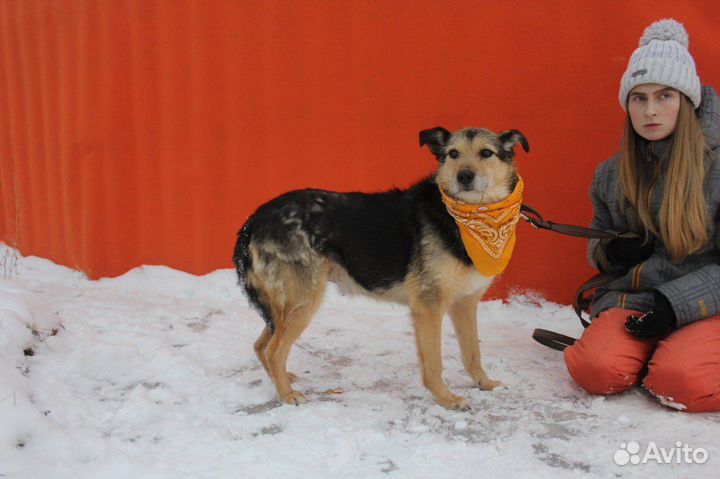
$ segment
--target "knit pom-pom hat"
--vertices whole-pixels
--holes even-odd
[[[670,86],[685,94],[697,109],[701,100],[701,87],[694,61],[688,50],[689,42],[689,37],[683,25],[673,19],[664,19],[655,22],[646,28],[640,40],[639,46],[632,55],[620,84],[619,100],[623,109],[627,111],[627,102],[630,91],[638,85],[652,83]]]

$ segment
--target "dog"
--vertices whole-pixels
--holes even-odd
[[[254,345],[255,353],[274,384],[281,402],[298,405],[307,401],[304,395],[290,386],[298,377],[286,371],[286,362],[292,345],[301,335],[321,303],[328,280],[336,283],[341,292],[357,292],[409,306],[413,323],[423,383],[439,404],[449,409],[469,410],[468,400],[451,392],[442,377],[441,342],[441,323],[446,312],[451,317],[459,343],[463,366],[480,389],[491,390],[503,384],[488,377],[481,364],[476,318],[477,305],[495,277],[480,274],[466,251],[456,222],[443,202],[440,189],[450,198],[466,203],[483,205],[502,201],[513,192],[519,180],[515,164],[513,147],[518,143],[529,153],[529,143],[520,131],[510,130],[497,134],[487,129],[465,128],[452,133],[441,127],[420,131],[420,147],[426,145],[438,161],[437,171],[407,189],[396,189],[379,193],[341,193],[317,189],[296,190],[281,195],[260,206],[239,231],[233,257],[239,280],[249,301],[265,320],[265,327]]]

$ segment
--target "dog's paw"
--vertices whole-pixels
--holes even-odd
[[[500,381],[489,379],[478,381],[477,386],[481,389],[489,391],[499,387],[507,389],[506,385]]]
[[[463,397],[452,394],[448,396],[441,398],[436,398],[437,402],[442,406],[450,410],[454,410],[467,411],[471,409],[471,408],[467,400]]]
[[[308,400],[301,392],[293,390],[289,393],[285,395],[280,396],[280,400],[284,403],[288,404],[297,405],[303,404],[308,402]]]

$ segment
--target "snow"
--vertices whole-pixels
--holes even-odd
[[[435,404],[421,383],[411,323],[406,308],[361,297],[344,297],[330,286],[323,306],[290,355],[289,370],[299,375],[297,386],[311,401],[299,407],[279,404],[274,389],[251,349],[264,324],[247,303],[230,268],[198,277],[160,266],[142,266],[116,278],[90,281],[83,274],[35,257],[18,257],[16,267],[0,281],[0,477],[50,476],[55,477],[214,477],[219,474],[236,477],[494,477],[498,476],[567,477],[708,477],[720,451],[716,441],[720,414],[686,414],[665,407],[638,388],[618,396],[592,397],[583,392],[570,380],[560,354],[531,340],[532,329],[542,327],[577,337],[582,330],[570,307],[547,302],[532,294],[520,294],[507,301],[483,301],[478,310],[483,365],[492,378],[502,380],[509,388],[489,392],[474,389],[460,362],[458,346],[448,320],[443,331],[444,375],[452,391],[468,398],[473,408],[468,412],[448,411]],[[615,453],[630,441],[670,448],[678,442],[707,450],[710,459],[704,464],[614,464]],[[0,244],[0,258],[11,258],[13,251]]]

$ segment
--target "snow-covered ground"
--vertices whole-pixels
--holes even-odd
[[[613,397],[590,397],[570,381],[560,353],[537,344],[529,337],[536,326],[577,336],[582,329],[570,308],[524,296],[481,303],[478,314],[484,366],[492,378],[502,380],[509,388],[487,392],[472,388],[469,377],[463,372],[451,326],[446,323],[443,338],[444,376],[454,392],[465,395],[473,405],[470,412],[453,412],[436,405],[421,384],[411,324],[406,309],[360,297],[343,297],[330,287],[324,305],[291,353],[288,369],[299,375],[297,386],[311,401],[298,407],[279,404],[273,386],[253,354],[252,345],[264,323],[249,307],[230,268],[199,277],[156,265],[137,268],[118,278],[88,281],[83,274],[35,257],[19,258],[15,269],[9,249],[0,244],[6,278],[0,281],[0,477],[124,477],[213,477],[219,474],[236,477],[490,477],[516,475],[538,477],[709,477],[720,459],[718,440],[720,414],[686,414],[665,408],[638,389]],[[705,464],[616,464],[612,458],[630,441],[638,441],[641,457],[650,441],[669,452],[678,442],[706,450],[710,459]]]

